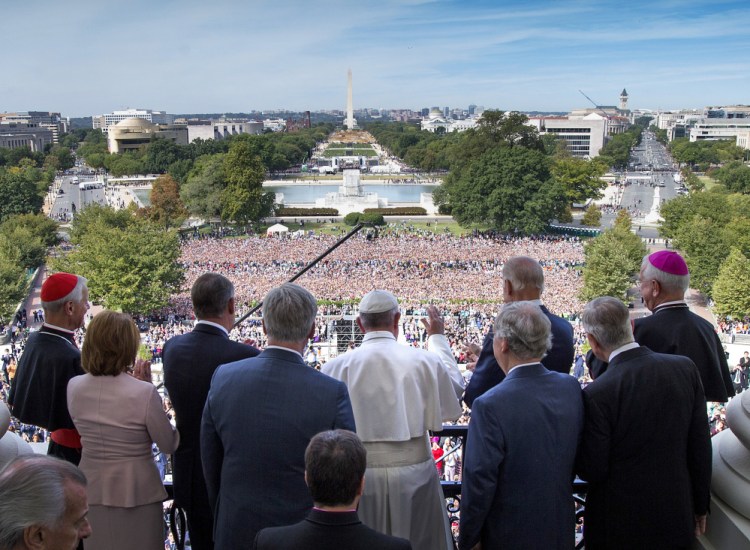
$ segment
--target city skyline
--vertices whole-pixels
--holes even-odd
[[[578,91],[582,90],[600,105],[617,105],[621,89],[628,89],[630,109],[672,109],[750,103],[750,64],[745,55],[750,49],[750,5],[743,1],[670,0],[659,2],[574,1],[562,3],[535,0],[498,3],[481,0],[392,0],[354,5],[340,0],[309,2],[282,0],[271,3],[216,1],[137,0],[124,4],[79,0],[63,3],[41,0],[31,3],[12,3],[4,5],[6,54],[0,88],[0,111],[54,110],[71,117],[91,116],[135,106],[175,113],[210,113],[276,110],[345,110],[347,68],[352,67],[354,108],[413,109],[435,105],[466,108],[469,103],[507,110],[567,111],[591,105]]]

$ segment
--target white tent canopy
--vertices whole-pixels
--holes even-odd
[[[267,235],[288,233],[288,228],[285,226],[281,224],[275,224],[267,229]]]

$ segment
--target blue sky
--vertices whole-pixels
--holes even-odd
[[[588,105],[579,88],[600,104],[617,105],[620,90],[627,88],[631,108],[701,108],[707,105],[750,103],[750,1],[624,0],[613,1],[463,0],[127,0],[6,0],[0,4],[4,50],[0,67],[0,111],[53,110],[68,116],[87,116],[130,107],[150,108],[175,113],[226,112],[288,108],[294,110],[345,109],[347,68],[353,71],[355,107],[408,108],[479,105],[501,109],[563,111]]]

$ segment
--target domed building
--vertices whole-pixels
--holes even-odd
[[[108,134],[108,146],[110,153],[120,153],[130,150],[136,150],[156,137],[170,140],[180,145],[188,145],[188,131],[185,125],[158,125],[143,119],[134,117],[123,120],[111,127]]]

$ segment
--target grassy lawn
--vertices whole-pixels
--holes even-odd
[[[358,156],[373,157],[377,155],[375,151],[371,149],[335,149],[329,148],[324,151],[324,156],[328,158],[340,156]]]
[[[470,228],[462,228],[456,221],[445,222],[441,221],[438,223],[425,221],[416,221],[420,217],[416,216],[411,218],[408,222],[398,223],[398,227],[405,226],[415,230],[424,231],[442,234],[446,232],[446,228],[452,234],[458,236],[468,234],[473,230]],[[346,225],[342,222],[337,222],[333,223],[327,222],[317,223],[305,221],[305,225],[302,229],[298,223],[283,223],[288,227],[291,232],[300,229],[307,231],[311,230],[318,234],[342,236],[350,231],[352,227]],[[379,228],[379,231],[384,231],[392,228],[387,226]],[[264,227],[263,232],[270,224]]]
[[[713,187],[719,183],[717,182],[713,178],[703,175],[705,176],[697,176],[700,181],[705,185],[705,190],[709,190]]]
[[[412,180],[416,178],[413,174],[381,174],[377,175],[369,174],[361,174],[361,179],[364,180]],[[279,180],[279,185],[283,185],[286,179],[292,179],[310,181],[316,181],[322,179],[336,181],[343,181],[343,176],[340,174],[321,175],[315,174],[298,176],[293,178],[291,177],[285,179]],[[418,183],[422,183],[420,180]]]

